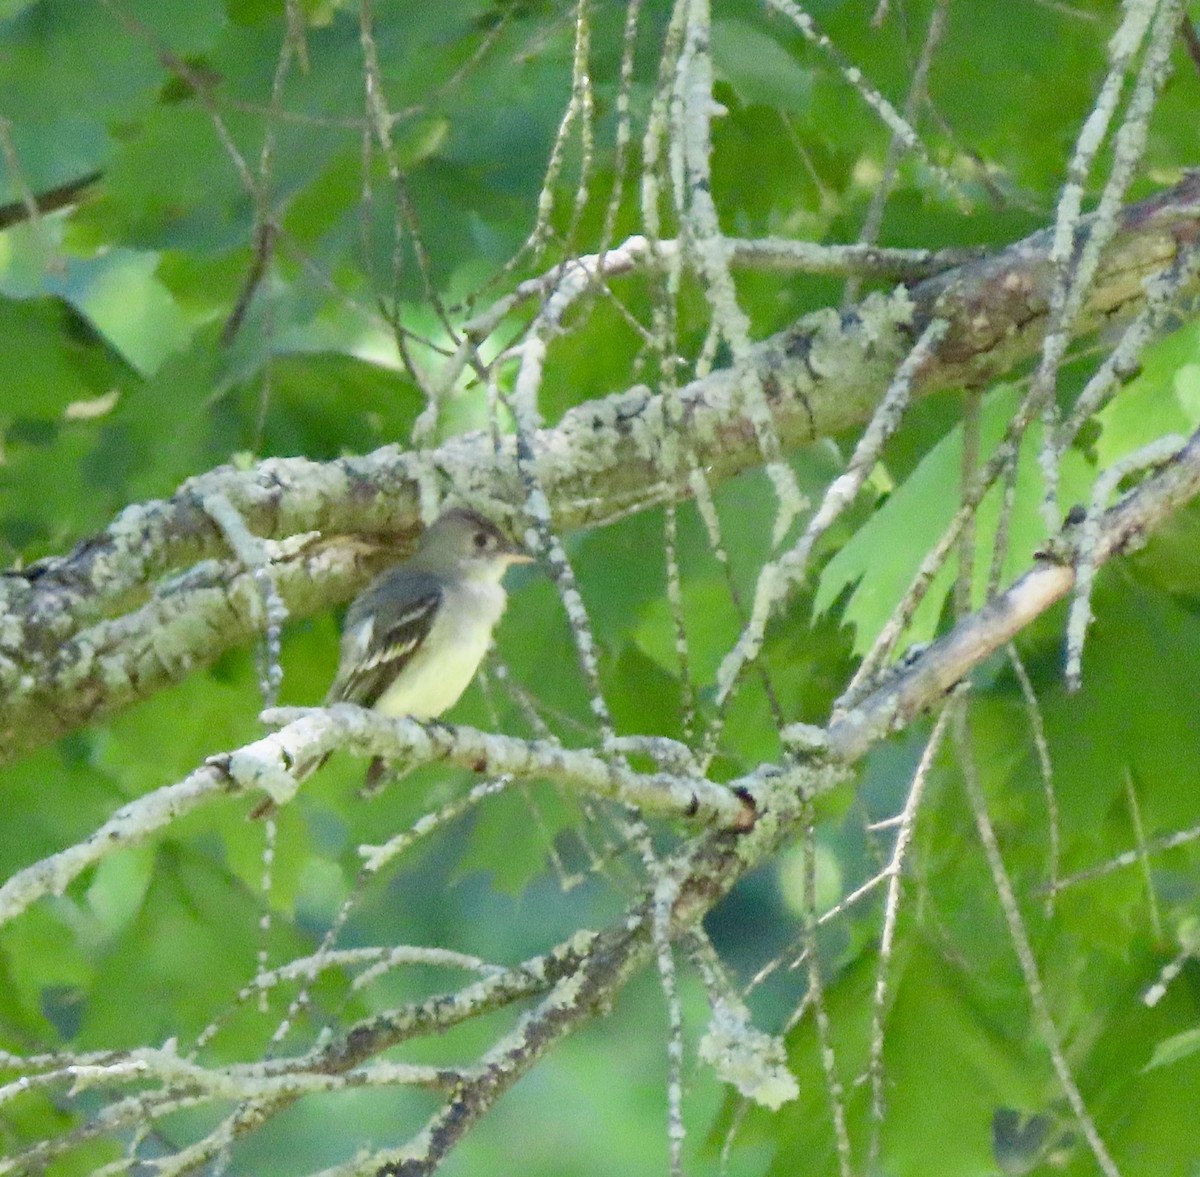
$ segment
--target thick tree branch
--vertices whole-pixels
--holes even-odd
[[[0,762],[153,693],[250,639],[263,626],[263,608],[251,571],[230,560],[226,541],[204,507],[205,498],[219,493],[241,514],[252,533],[282,542],[271,553],[280,595],[294,616],[310,614],[350,595],[372,570],[358,536],[374,533],[405,549],[419,523],[419,500],[452,492],[484,504],[522,501],[513,439],[470,433],[433,450],[411,453],[389,446],[365,456],[321,464],[303,459],[270,459],[247,471],[222,468],[190,480],[169,500],[129,506],[104,533],[81,543],[73,552],[0,577]],[[849,314],[823,309],[752,348],[747,359],[766,391],[775,433],[788,448],[867,421],[913,341],[934,315],[948,320],[946,336],[914,383],[914,394],[984,382],[1037,353],[1045,327],[1053,277],[1048,230],[994,255],[886,295],[871,295]],[[532,460],[561,528],[583,526],[690,494],[673,454],[664,399],[647,388],[636,388],[576,407],[532,439]],[[1145,299],[1143,280],[1173,261],[1181,245],[1200,236],[1200,175],[1192,174],[1176,187],[1126,209],[1075,329],[1077,335],[1137,311]],[[694,382],[678,392],[678,422],[710,480],[723,479],[762,461],[754,430],[738,392],[740,374],[726,368]]]

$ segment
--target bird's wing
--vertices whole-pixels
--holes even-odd
[[[356,601],[347,614],[338,671],[326,699],[326,703],[351,702],[371,708],[407,664],[429,633],[442,600],[442,590],[436,579],[424,573],[407,569],[397,569],[384,575],[393,579],[387,586],[374,585]],[[386,593],[382,606],[372,589],[383,587]],[[370,612],[373,597],[375,612]]]

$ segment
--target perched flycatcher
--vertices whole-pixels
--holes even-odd
[[[426,721],[440,715],[457,701],[471,681],[490,645],[493,631],[507,604],[501,581],[510,565],[531,562],[533,557],[505,536],[494,524],[469,508],[448,509],[424,531],[411,558],[378,576],[354,601],[346,614],[337,673],[325,703],[351,702],[393,717],[406,716]],[[368,769],[367,786],[376,784],[386,769],[378,757]]]

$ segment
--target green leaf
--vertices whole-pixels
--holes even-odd
[[[474,871],[486,871],[491,886],[503,895],[517,896],[547,873],[556,838],[561,832],[577,828],[581,820],[579,805],[566,790],[543,785],[512,787],[499,796],[489,799],[479,807],[472,822],[469,841],[459,868],[461,874]]]
[[[713,60],[718,76],[729,83],[745,104],[760,104],[784,110],[807,111],[811,97],[811,75],[781,44],[778,38],[755,28],[742,19],[714,20],[711,33]]]
[[[98,960],[96,979],[90,991],[78,1045],[108,1048],[162,1042],[178,1034],[198,1035],[215,1011],[202,995],[234,994],[252,972],[259,937],[256,907],[234,880],[209,857],[177,843],[160,845],[151,881],[135,917]]]
[[[1148,347],[1143,354],[1141,370],[1096,417],[1103,430],[1096,446],[1100,467],[1106,467],[1127,454],[1165,435],[1190,433],[1200,422],[1200,323],[1192,323]]]
[[[1047,1069],[1031,1067],[1024,1027],[1001,1027],[982,1020],[978,986],[968,973],[919,940],[890,966],[892,996],[886,1023],[887,1113],[882,1136],[881,1171],[937,1177],[983,1176],[991,1171],[991,1120],[997,1107],[1007,1104],[1035,1106],[1052,1087]],[[801,1172],[811,1177],[831,1177],[839,1171],[828,1109],[828,1091],[813,1019],[809,1016],[788,1038],[789,1065],[801,1084],[800,1100],[783,1108],[772,1124],[777,1150],[769,1172],[773,1176]],[[876,959],[870,955],[825,985],[838,1071],[844,1084],[852,1140],[865,1141],[870,1101],[869,1085],[854,1083],[851,1078],[863,1073],[867,1058]],[[953,1098],[946,1097],[945,1077],[953,1074]],[[766,1119],[764,1113],[754,1112],[754,1120]]]
[[[1157,1044],[1151,1058],[1144,1069],[1149,1070],[1170,1065],[1187,1058],[1200,1051],[1200,1028],[1194,1028],[1172,1036]]]
[[[5,372],[6,394],[0,404],[0,411],[9,419],[59,420],[72,402],[91,400],[130,383],[130,372],[87,322],[57,299],[15,300],[0,297],[0,371]]]
[[[925,555],[937,542],[955,514],[960,497],[962,428],[957,424],[927,453],[910,476],[893,491],[860,530],[833,557],[822,571],[814,608],[823,613],[849,588],[842,620],[856,625],[855,651],[866,651],[910,585]],[[1046,537],[1040,512],[1043,490],[1037,459],[1041,431],[1034,426],[1027,432],[1020,451],[1007,555],[1001,585],[1028,563]],[[976,558],[973,573],[973,602],[981,604],[986,590],[1001,501],[1000,488],[994,487],[981,504],[976,521]],[[927,641],[937,632],[942,610],[957,573],[957,561],[953,554],[931,585],[907,632],[912,643]],[[981,450],[984,460],[996,447],[1020,400],[1020,390],[1010,387],[991,393],[981,406]],[[1060,488],[1062,501],[1072,502],[1086,496],[1088,469],[1080,456],[1070,453],[1065,454]]]

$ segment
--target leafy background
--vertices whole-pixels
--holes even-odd
[[[321,459],[409,440],[424,398],[399,359],[394,324],[443,346],[445,329],[560,258],[596,248],[619,180],[614,241],[639,230],[637,136],[621,171],[614,152],[625,5],[588,4],[595,150],[568,135],[542,250],[525,249],[571,85],[576,10],[551,3],[377,2],[372,24],[420,256],[380,151],[363,164],[364,99],[358,4],[303,2],[305,64],[293,59],[274,95],[287,14],[274,0],[0,0],[0,202],[82,182],[73,204],[0,231],[0,554],[10,565],[66,550],[130,503],[169,495],[184,478],[222,463],[298,453]],[[282,812],[271,892],[262,892],[262,832],[235,802],[187,818],[154,843],[117,855],[0,931],[0,1046],[14,1051],[91,1050],[194,1038],[253,975],[266,907],[273,962],[311,951],[345,899],[355,897],[342,944],[431,943],[510,963],[619,913],[634,871],[609,822],[545,785],[501,795],[417,847],[396,871],[356,894],[357,846],[383,839],[466,788],[466,774],[427,769],[368,803],[355,797],[361,765],[339,757]],[[978,674],[970,718],[973,751],[1062,1040],[1088,1105],[1125,1176],[1200,1173],[1193,1107],[1200,1065],[1191,1037],[1200,1010],[1200,971],[1191,960],[1153,1009],[1141,996],[1195,935],[1200,874],[1187,845],[1066,890],[1045,907],[1051,824],[1027,707],[1011,665],[999,658]],[[1095,1173],[1051,1066],[951,756],[938,760],[907,880],[885,1032],[888,1099],[879,1174]],[[1062,610],[1040,619],[1019,642],[1045,725],[1063,873],[1086,869],[1153,837],[1200,826],[1197,510],[1187,509],[1147,548],[1101,574],[1081,694],[1062,687]],[[893,246],[1000,246],[1050,222],[1074,139],[1103,77],[1116,3],[954,0],[920,124],[935,159],[960,178],[954,193],[920,160],[904,159],[885,208],[880,240]],[[778,15],[734,0],[713,5],[716,88],[712,191],[727,234],[855,241],[882,171],[888,132],[833,66]],[[957,503],[962,398],[945,394],[914,409],[851,515],[827,538],[818,575],[772,624],[763,658],[785,719],[819,723]],[[665,1171],[666,1007],[652,973],[523,1082],[445,1166],[448,1173],[603,1174]],[[126,800],[183,777],[208,755],[257,737],[260,700],[253,651],[241,651],[163,695],[0,771],[0,878],[80,839]],[[651,510],[567,542],[600,649],[603,692],[620,731],[684,736],[684,693],[664,572],[662,512]],[[703,1067],[691,1065],[685,1107],[693,1172],[837,1173],[829,1091],[810,1015],[786,1035],[799,1101],[747,1115]],[[757,1024],[778,1031],[804,998],[806,970],[793,968],[805,907],[802,847],[745,880],[706,925],[738,981],[783,960],[749,995]],[[387,1090],[308,1099],[235,1151],[230,1172],[287,1175],[337,1163],[363,1142],[403,1141],[431,1106],[428,1096]],[[1094,472],[1150,439],[1200,422],[1196,326],[1158,341],[1133,381],[1067,458],[1063,501],[1086,499]],[[632,276],[586,306],[552,345],[539,407],[549,423],[571,406],[653,377],[631,318],[646,323],[656,291]],[[519,572],[498,658],[551,730],[574,744],[597,739],[567,620],[548,579]],[[875,749],[856,782],[825,802],[815,836],[817,907],[826,909],[880,869],[888,842],[866,828],[901,806],[928,731],[924,726]],[[881,913],[878,891],[822,931],[821,969],[855,1149],[867,1138],[870,1089],[864,1083]],[[701,725],[713,716],[712,677],[740,628],[727,577],[693,508],[680,508],[684,615]],[[908,0],[874,28],[871,4],[825,0],[806,7],[874,86],[902,106],[932,5]],[[1195,160],[1198,73],[1180,44],[1133,198],[1174,180]],[[766,477],[754,471],[717,488],[733,583],[747,600],[769,548],[774,509]],[[759,337],[841,297],[842,279],[741,272],[737,291]],[[299,1037],[446,986],[452,975],[415,969],[358,992],[329,980]],[[752,676],[727,717],[717,769],[729,777],[779,755],[777,721]],[[101,1106],[97,1090],[0,1103],[0,1154],[65,1130]],[[335,663],[335,617],[290,624],[283,651],[285,703],[319,700]],[[670,7],[649,0],[640,9],[629,101],[641,119],[654,91]],[[453,712],[454,720],[522,735],[531,729],[505,681],[490,673]],[[1035,435],[1020,466],[1009,575],[1042,543]],[[279,219],[279,244],[232,343],[221,339],[250,269],[261,208]],[[212,1046],[214,1060],[258,1057],[271,1027],[247,1005],[233,1014]],[[429,442],[488,422],[485,391],[463,380]],[[819,495],[853,437],[788,455],[802,488]],[[415,1048],[413,1060],[472,1057],[496,1032],[491,1022]],[[685,355],[696,357],[709,326],[702,293],[693,282],[676,306]],[[983,400],[984,445],[998,437],[1020,390],[1006,384]],[[112,1141],[85,1143],[51,1171],[85,1174],[121,1152]],[[944,628],[953,568],[913,624],[913,641]],[[683,970],[689,1053],[707,1021],[703,986]],[[207,1121],[183,1112],[161,1126],[165,1139],[185,1140]],[[1059,387],[1067,403],[1095,360],[1083,349]],[[981,590],[995,503],[980,519]],[[493,354],[524,325],[516,311],[497,332]]]

